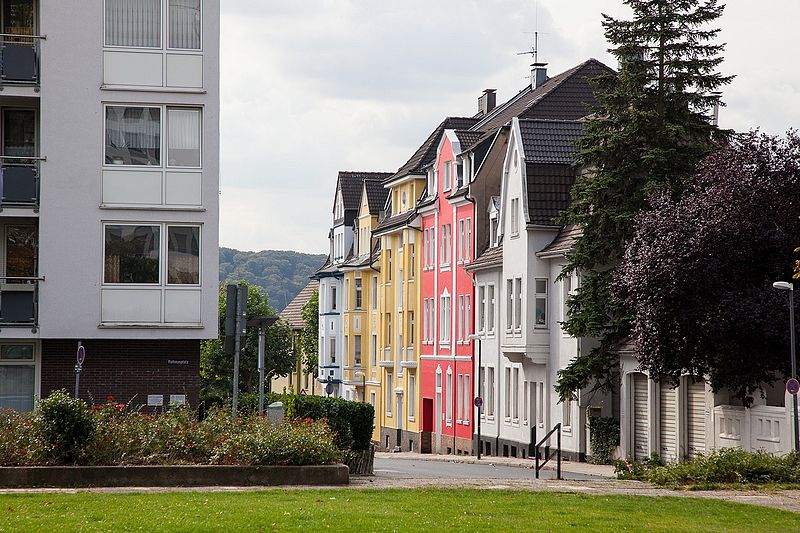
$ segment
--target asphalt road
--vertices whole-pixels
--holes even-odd
[[[475,479],[520,480],[531,480],[536,478],[534,469],[511,466],[496,466],[487,458],[486,463],[475,464],[435,461],[420,461],[408,459],[376,458],[374,464],[375,477],[393,479]],[[563,472],[563,478],[569,480],[599,480],[603,478],[588,475],[569,472]],[[547,469],[540,472],[540,479],[556,479],[556,471]]]

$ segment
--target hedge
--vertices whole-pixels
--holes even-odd
[[[328,425],[334,433],[334,441],[340,450],[365,450],[370,447],[373,430],[374,418],[374,408],[370,404],[329,397],[270,393],[266,397],[266,405],[279,401],[283,403],[285,416],[289,418],[320,420],[326,420]]]

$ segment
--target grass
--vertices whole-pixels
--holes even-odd
[[[795,530],[798,518],[795,513],[713,500],[675,497],[591,496],[580,494],[520,492],[487,490],[276,490],[259,492],[169,493],[45,493],[0,495],[0,531],[259,531],[430,531],[439,529],[453,531],[558,531],[576,529],[587,531],[700,531],[704,532],[755,531],[763,532]]]

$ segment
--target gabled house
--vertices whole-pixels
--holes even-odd
[[[292,332],[292,345],[297,357],[295,369],[286,376],[273,377],[270,390],[277,392],[288,392],[312,395],[320,395],[322,392],[320,384],[317,380],[315,374],[306,372],[303,362],[304,354],[300,337],[306,325],[302,312],[304,307],[311,299],[315,291],[318,291],[319,284],[318,280],[311,280],[291,302],[280,312],[279,316],[290,325]]]

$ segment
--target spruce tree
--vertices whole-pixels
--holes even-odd
[[[579,145],[579,161],[585,170],[574,185],[571,205],[565,215],[565,222],[582,227],[582,234],[568,258],[563,273],[579,272],[582,285],[568,302],[569,314],[564,326],[571,336],[597,338],[598,344],[591,352],[581,354],[559,373],[558,392],[565,399],[574,391],[587,387],[611,389],[618,376],[618,351],[631,332],[631,315],[613,281],[618,265],[633,234],[633,219],[636,214],[649,208],[648,195],[658,192],[678,198],[700,161],[711,152],[715,142],[725,135],[713,123],[711,115],[719,99],[717,90],[733,79],[719,73],[724,45],[714,43],[719,31],[714,24],[725,8],[715,0],[623,0],[633,11],[632,20],[618,20],[603,14],[605,35],[611,46],[609,50],[619,61],[619,73],[605,75],[595,80],[597,104],[593,110]]]

